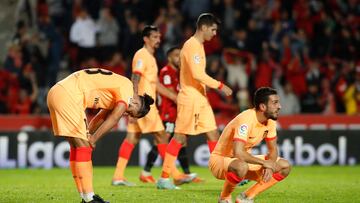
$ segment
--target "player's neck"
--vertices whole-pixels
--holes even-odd
[[[172,63],[168,63],[168,66],[172,69],[176,71],[177,69]]]
[[[268,119],[263,115],[265,114],[259,111],[256,111],[256,117],[259,123],[264,124],[266,124]]]
[[[147,51],[152,55],[154,55],[155,49],[149,46],[148,46],[145,44],[144,46]]]
[[[194,35],[193,36],[194,38],[202,44],[203,44],[205,40],[204,39],[202,33],[200,31],[196,31]]]

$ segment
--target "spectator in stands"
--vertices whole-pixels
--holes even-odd
[[[323,75],[320,69],[320,66],[319,61],[315,60],[311,60],[309,64],[309,66],[308,70],[306,74],[306,82],[309,83],[314,83],[318,85],[319,86],[321,85],[321,81],[323,77]]]
[[[323,111],[324,107],[325,106],[321,106],[321,99],[320,101],[321,94],[319,91],[319,87],[317,83],[311,82],[313,83],[307,83],[308,89],[307,93],[304,94],[301,100],[301,112],[304,113],[320,113]]]
[[[94,50],[96,46],[96,36],[97,28],[95,22],[91,19],[86,10],[82,8],[74,23],[72,25],[70,31],[70,41],[78,46],[78,57],[77,61],[79,64],[87,59],[95,56]]]
[[[38,89],[36,81],[36,77],[34,73],[31,69],[31,65],[28,65],[24,70],[21,77],[20,78],[20,88],[19,90],[16,94],[14,99],[9,105],[9,107],[10,113],[17,114],[24,114],[39,113],[39,109],[37,107],[36,101],[38,94]]]
[[[176,6],[176,0],[168,0],[167,3],[166,14],[165,12],[166,18],[164,23],[165,27],[161,28],[163,32],[162,35],[164,39],[163,40],[164,44],[163,46],[163,50],[167,50],[171,47],[177,46],[177,45],[181,44],[183,33],[183,31],[181,27],[182,21],[182,16],[180,12]]]
[[[161,51],[172,45],[180,45],[194,33],[193,17],[197,17],[199,12],[214,12],[220,17],[224,27],[213,41],[204,45],[208,52],[224,55],[223,46],[258,57],[263,51],[268,52],[268,60],[258,59],[252,61],[257,72],[253,71],[248,61],[246,65],[246,73],[250,75],[246,80],[244,72],[231,72],[234,65],[233,61],[225,61],[225,67],[221,66],[219,72],[229,72],[227,79],[236,86],[240,86],[234,94],[241,108],[249,108],[249,93],[258,85],[272,84],[273,67],[282,69],[284,80],[290,83],[296,96],[311,95],[306,87],[307,81],[316,81],[320,93],[319,106],[323,107],[322,113],[330,113],[334,110],[331,104],[332,93],[327,91],[332,88],[336,90],[333,98],[336,102],[336,113],[354,112],[348,102],[353,100],[355,73],[354,75],[355,61],[359,61],[360,53],[359,7],[357,0],[341,1],[310,1],[306,0],[288,1],[275,0],[271,1],[257,0],[252,1],[218,0],[192,0],[180,1],[176,0],[160,1],[111,1],[96,0],[90,5],[83,0],[77,1],[41,0],[20,0],[17,12],[23,9],[24,12],[17,15],[14,35],[3,65],[10,81],[4,87],[9,89],[0,94],[5,95],[10,105],[14,99],[19,96],[20,89],[19,82],[24,68],[30,65],[36,74],[39,90],[38,103],[41,107],[46,90],[47,83],[54,83],[60,63],[72,71],[74,67],[79,67],[76,60],[91,57],[81,64],[85,66],[95,66],[99,64],[96,58],[101,54],[94,54],[94,50],[106,56],[101,63],[107,66],[116,67],[114,71],[123,72],[123,67],[127,67],[134,53],[142,46],[140,32],[145,22],[151,24],[158,23],[164,38],[157,56],[160,65],[166,60]],[[102,28],[98,40],[100,46],[112,45],[115,40],[123,59],[117,54],[113,55],[96,47],[96,25],[83,8],[91,9],[91,15],[97,20],[100,8],[105,7],[104,14],[98,22]],[[39,35],[29,23],[39,21]],[[76,50],[68,40],[79,46],[78,58]],[[105,20],[111,18],[109,7],[117,20]],[[237,58],[236,63],[243,65]],[[103,31],[109,28],[114,31]],[[73,16],[77,18],[73,24]],[[44,17],[50,16],[50,21]],[[244,83],[248,86],[243,89]]]
[[[118,41],[118,37],[120,30],[119,26],[118,25],[111,12],[110,8],[102,8],[101,11],[99,20],[97,21],[98,33],[98,43],[100,47],[100,51],[99,53],[101,56],[100,62],[108,59],[116,52]]]
[[[356,115],[360,113],[360,70],[360,66],[357,66],[355,72],[355,81],[351,84],[349,85],[344,94],[343,98],[345,105],[346,110],[346,114],[351,115]]]
[[[5,70],[9,72],[15,78],[19,76],[22,70],[23,62],[22,57],[21,48],[19,45],[15,44],[10,44],[8,49],[8,53],[5,60],[4,66]]]
[[[127,66],[121,53],[119,52],[115,52],[110,59],[110,60],[105,61],[105,63],[101,66],[105,69],[107,69],[111,71],[120,75],[125,75],[126,69]]]
[[[272,84],[273,71],[276,69],[276,64],[273,60],[270,55],[270,51],[269,50],[265,50],[261,53],[261,57],[257,65],[255,80],[255,86],[256,88],[265,87],[270,87]]]
[[[232,97],[228,97],[223,94],[219,90],[209,89],[206,94],[209,99],[209,102],[215,114],[221,114],[222,116],[229,117],[234,117],[239,112],[239,108],[236,104]],[[226,75],[226,69],[224,68],[223,67],[219,57],[215,56],[209,58],[209,66],[207,69],[208,75],[219,81],[225,81]]]
[[[10,77],[9,72],[4,69],[3,66],[0,65],[0,114],[3,114],[8,113],[7,108],[8,93],[10,84]]]
[[[282,104],[281,114],[284,115],[289,115],[296,114],[300,113],[300,102],[298,98],[294,92],[293,91],[292,85],[288,80],[287,82],[283,76],[282,78],[277,70],[277,74],[276,72],[275,75],[273,82],[273,86],[277,91],[280,98],[280,100]]]
[[[57,81],[57,76],[60,68],[61,56],[63,48],[63,41],[62,37],[58,31],[48,15],[44,15],[39,17],[39,31],[45,36],[49,43],[47,52],[48,54],[47,59],[48,63],[48,67],[46,71],[45,70],[43,71],[47,73],[46,77],[47,81],[47,87],[50,87],[54,85]]]
[[[323,114],[334,114],[336,111],[336,104],[334,96],[329,79],[325,78],[322,78],[321,83],[321,96],[320,100],[321,106],[324,106]]]
[[[139,21],[137,17],[131,14],[128,16],[126,16],[126,22],[127,24],[125,30],[124,28],[123,37],[122,52],[124,57],[127,61],[131,61],[132,58],[136,51],[141,48],[142,44],[142,40],[141,33],[142,27],[141,29]]]
[[[227,76],[226,80],[233,90],[234,89],[246,89],[248,86],[248,72],[246,71],[249,71],[248,67],[249,59],[245,55],[243,56],[239,56],[239,54],[236,50],[232,49],[226,49],[223,53],[228,55],[224,58],[224,64],[227,71]]]
[[[225,43],[226,47],[233,48],[237,49],[241,51],[246,51],[248,50],[247,39],[247,31],[244,29],[238,28],[232,32],[232,36],[228,39],[225,38]]]

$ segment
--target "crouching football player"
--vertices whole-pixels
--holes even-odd
[[[247,179],[257,182],[244,192],[240,194],[236,197],[236,202],[253,202],[255,197],[262,192],[271,187],[275,184],[287,177],[291,169],[290,163],[285,159],[278,157],[278,148],[276,142],[276,122],[281,106],[276,90],[268,87],[262,87],[255,92],[254,99],[254,104],[255,108],[246,110],[241,113],[230,122],[225,128],[216,146],[209,159],[209,167],[213,175],[218,179],[225,180],[218,202],[224,203],[228,203],[232,202],[231,194],[235,188],[242,180]],[[268,155],[251,155],[250,149],[260,143],[264,138],[268,148]]]

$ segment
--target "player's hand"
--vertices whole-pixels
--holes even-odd
[[[271,180],[273,173],[273,171],[271,169],[267,168],[266,167],[263,171],[262,180],[265,182],[267,182]]]
[[[277,167],[276,164],[277,166],[276,162],[269,160],[265,160],[264,164],[263,165],[264,168],[271,169],[273,173],[274,172],[275,172]]]
[[[226,96],[228,96],[232,95],[233,90],[232,92],[231,88],[224,84],[222,88],[221,87],[221,91],[225,93]]]

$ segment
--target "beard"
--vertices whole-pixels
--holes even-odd
[[[271,119],[276,121],[278,118],[279,117],[275,115],[277,114],[267,111],[263,113],[265,114],[264,115],[267,119]]]
[[[155,43],[154,45],[154,49],[155,47],[156,49],[160,47],[160,43]]]

